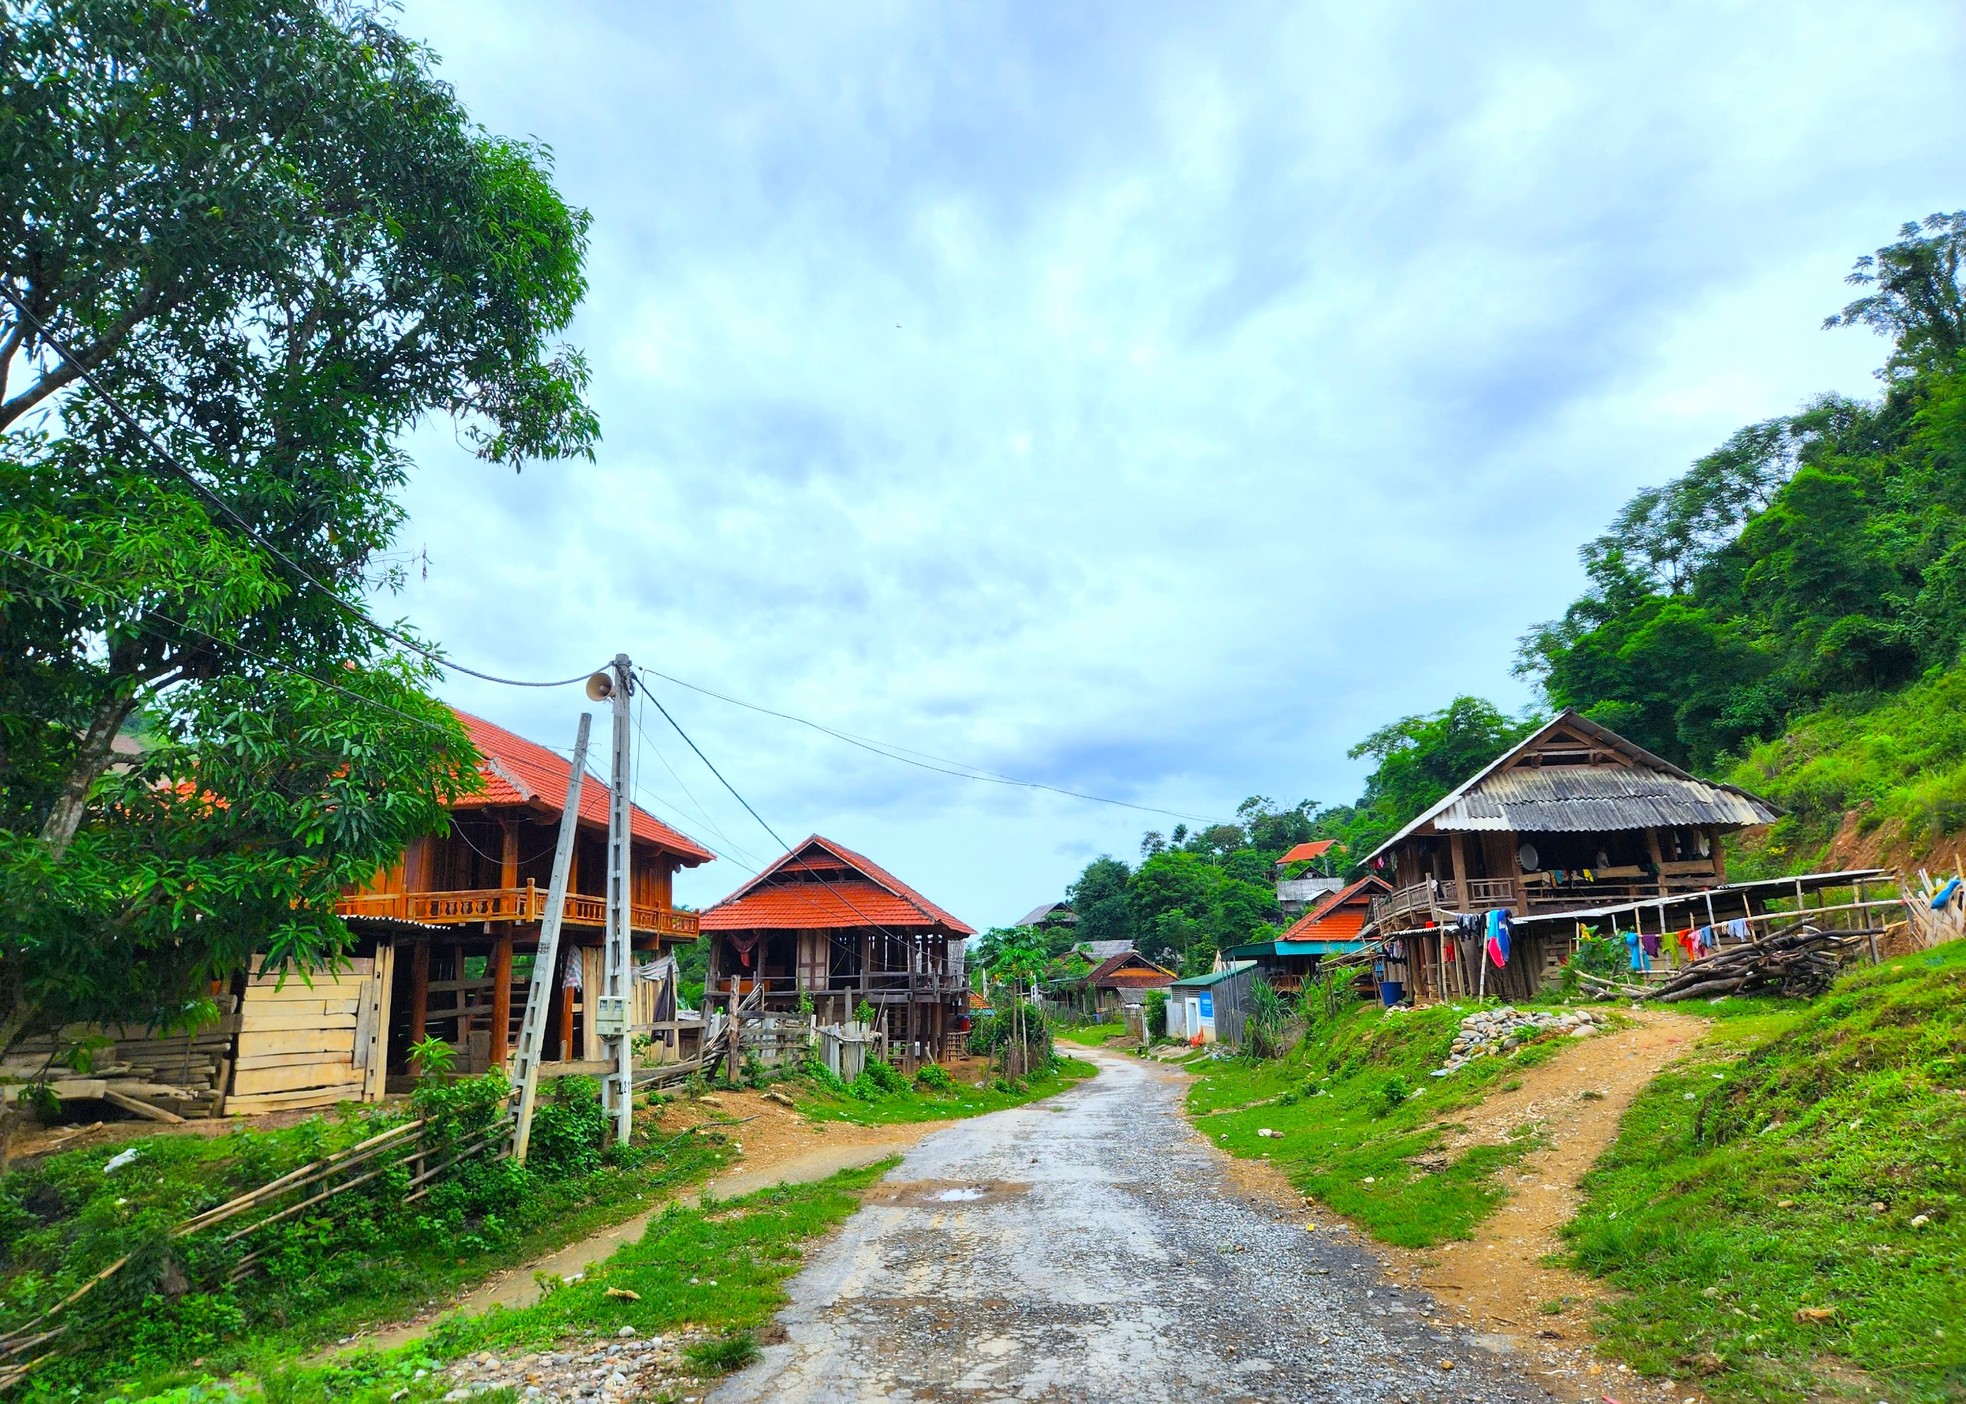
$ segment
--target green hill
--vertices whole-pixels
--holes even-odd
[[[1865,1400],[1936,1401],[1966,1398],[1966,1304],[1958,1269],[1966,1259],[1966,941],[1853,973],[1811,1006],[1758,1008],[1725,1019],[1697,1054],[1654,1082],[1626,1115],[1618,1142],[1585,1180],[1586,1203],[1567,1232],[1580,1265],[1629,1291],[1603,1308],[1606,1345],[1647,1371],[1699,1378],[1716,1400],[1817,1399],[1831,1383]]]

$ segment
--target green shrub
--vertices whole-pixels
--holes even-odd
[[[543,1178],[556,1179],[594,1173],[602,1168],[613,1123],[601,1103],[599,1083],[587,1076],[570,1076],[555,1079],[546,1096],[536,1103],[528,1151],[528,1167]]]
[[[1385,1080],[1380,1086],[1377,1096],[1379,1115],[1384,1116],[1390,1115],[1405,1103],[1412,1095],[1412,1088],[1402,1075],[1394,1074]]]
[[[1151,1038],[1166,1037],[1168,996],[1165,991],[1153,990],[1146,995],[1143,1008],[1146,1035]]]
[[[915,1080],[916,1085],[922,1089],[934,1092],[949,1092],[955,1089],[954,1081],[940,1065],[933,1063],[928,1063],[918,1070]]]
[[[807,1060],[802,1069],[803,1074],[822,1088],[837,1095],[847,1095],[848,1085],[834,1073],[824,1062],[815,1058]]]

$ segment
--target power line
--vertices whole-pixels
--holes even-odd
[[[138,607],[139,616],[159,619],[181,633],[189,634],[226,648],[234,649],[272,669],[390,713],[402,719],[450,738],[450,733],[427,718],[417,716],[387,702],[351,690],[261,653],[235,640],[226,640],[150,609]],[[0,547],[0,556],[87,589],[89,582],[8,549]],[[175,636],[134,623],[135,628],[166,644],[179,642]]]
[[[198,499],[232,521],[249,540],[283,564],[301,582],[315,589],[361,625],[437,665],[498,685],[538,688],[560,687],[584,681],[593,670],[565,679],[542,681],[510,679],[478,670],[456,662],[403,633],[377,621],[309,573],[232,506],[176,460],[151,433],[97,379],[93,370],[64,344],[13,289],[10,282],[0,278],[0,293],[35,330],[38,338],[55,351],[100,398],[116,418],[139,436],[151,449],[163,465],[189,486]]]
[[[1013,787],[1045,791],[1077,799],[1203,824],[1218,822],[1213,818],[1073,790],[1062,786],[1002,774],[978,766],[889,743],[859,737],[811,719],[740,699],[653,669],[643,668],[644,673],[728,704],[810,728],[848,744],[898,762],[953,777]]]
[[[715,766],[663,705],[643,676],[641,680],[646,695],[671,726],[723,786],[786,852],[787,857],[793,856],[792,848]],[[817,871],[813,871],[812,876],[867,925],[888,937],[906,942],[910,939],[893,931],[864,912],[843,892]],[[635,670],[639,676],[649,670],[639,669]]]

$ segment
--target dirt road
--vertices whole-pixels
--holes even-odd
[[[1033,1400],[1548,1400],[1542,1385],[1438,1316],[1431,1296],[1392,1285],[1355,1236],[1305,1228],[1306,1212],[1263,1198],[1240,1198],[1219,1157],[1181,1118],[1179,1075],[1123,1055],[1100,1053],[1100,1076],[1050,1101],[953,1126],[924,1139],[793,1282],[781,1340],[711,1394],[712,1401]]]

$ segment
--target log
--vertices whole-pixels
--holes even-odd
[[[145,1119],[168,1123],[181,1123],[186,1119],[181,1116],[111,1089],[105,1089],[102,1100]]]

